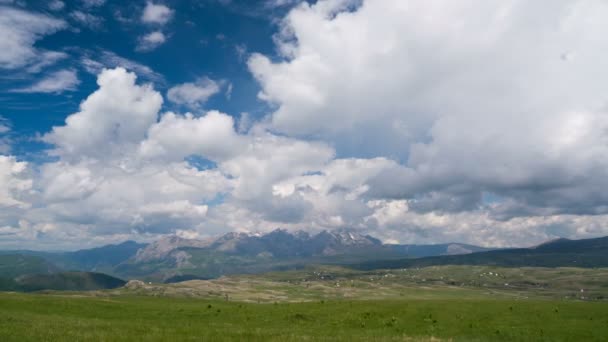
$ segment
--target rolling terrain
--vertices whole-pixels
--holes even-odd
[[[439,265],[488,265],[510,267],[581,267],[585,268],[608,267],[608,237],[577,240],[560,239],[548,242],[532,248],[506,249],[458,255],[448,255],[411,259],[372,260],[351,265],[358,269],[399,268],[424,267]]]
[[[596,269],[572,268],[538,268],[534,267],[516,268],[485,266],[434,266],[423,268],[361,271],[334,266],[317,266],[295,271],[276,272],[254,275],[236,275],[207,280],[191,280],[172,284],[150,283],[134,280],[127,283],[124,287],[107,292],[116,295],[133,295],[210,298],[250,302],[294,302],[324,300],[389,300],[434,298],[438,292],[445,298],[494,299],[534,299],[608,301],[608,268]]]

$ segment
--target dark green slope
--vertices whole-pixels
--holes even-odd
[[[5,254],[0,256],[0,291],[23,291],[52,290],[90,290],[107,289],[119,287],[125,284],[123,280],[99,273],[83,272],[64,272],[54,264],[39,256],[15,254]]]
[[[511,267],[583,267],[587,268],[600,267],[608,267],[608,237],[594,239],[574,240],[561,239],[549,242],[533,248],[508,249],[474,253],[463,255],[428,257],[424,258],[376,261],[372,261],[351,265],[353,268],[362,269],[400,268],[423,267],[441,265],[487,265]]]
[[[0,290],[9,291],[14,291],[19,290],[19,285],[15,282],[15,278],[21,276],[34,273],[43,274],[48,274],[59,271],[59,268],[53,264],[40,257],[28,255],[12,254],[0,255]]]
[[[41,257],[17,254],[6,254],[4,255],[0,255],[0,277],[7,278],[14,278],[22,275],[35,273],[44,274],[53,273],[59,271],[58,267]]]
[[[104,272],[111,272],[114,267],[136,255],[138,250],[147,246],[147,244],[138,243],[133,241],[127,241],[114,245],[107,245],[90,249],[86,249],[70,252],[51,252],[26,250],[8,251],[0,251],[0,257],[8,255],[17,255],[39,257],[64,270]],[[25,272],[28,273],[37,273],[35,272]]]
[[[125,281],[102,273],[86,272],[63,272],[51,274],[34,274],[26,275],[16,278],[15,282],[18,287],[18,290],[27,292],[31,291],[48,290],[77,291],[82,291],[108,289],[120,287],[126,283]]]

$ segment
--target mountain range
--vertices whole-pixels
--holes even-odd
[[[40,258],[56,269],[61,270],[92,272],[100,272],[127,279],[136,278],[155,281],[171,281],[197,278],[202,279],[218,277],[225,274],[244,273],[253,273],[300,268],[310,264],[346,264],[366,261],[468,253],[489,250],[480,247],[457,243],[434,245],[388,245],[369,235],[364,235],[352,230],[342,229],[311,234],[303,231],[290,232],[282,229],[278,229],[266,234],[250,234],[239,232],[231,232],[215,238],[201,239],[187,239],[176,236],[167,236],[148,244],[127,241],[120,244],[68,252],[53,252],[19,251],[4,252]]]
[[[278,229],[266,234],[252,234],[233,232],[214,238],[201,240],[181,238],[177,236],[164,237],[138,250],[133,256],[115,267],[113,274],[125,277],[133,277],[157,281],[171,281],[189,279],[201,279],[212,278],[227,274],[244,273],[257,273],[301,268],[309,264],[345,264],[373,260],[465,253],[488,250],[484,248],[462,244],[452,244],[419,246],[413,245],[387,245],[372,236],[364,235],[352,230],[343,229],[332,231],[325,231],[312,235],[303,231],[290,232],[282,229]]]

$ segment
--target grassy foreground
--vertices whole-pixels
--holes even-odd
[[[550,341],[605,341],[608,337],[608,305],[604,302],[587,302],[544,300],[440,299],[420,300],[326,301],[299,303],[261,304],[200,299],[139,296],[111,296],[99,297],[67,295],[0,293],[0,341],[75,341],[84,340],[107,341],[160,340],[276,340],[423,340],[476,341],[496,340],[513,341],[545,340]]]

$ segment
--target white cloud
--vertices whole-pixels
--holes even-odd
[[[90,156],[101,158],[128,153],[129,144],[134,148],[144,136],[148,128],[156,121],[158,112],[163,101],[161,96],[148,85],[140,86],[135,84],[136,76],[122,68],[102,71],[97,80],[99,89],[88,97],[80,106],[80,112],[70,115],[66,120],[66,126],[54,127],[52,131],[44,136],[44,141],[56,145],[56,153],[78,159]]]
[[[70,13],[70,17],[77,22],[82,25],[94,30],[98,30],[102,28],[105,20],[102,17],[98,16],[78,10],[77,10]]]
[[[152,81],[159,82],[163,82],[163,76],[153,70],[147,66],[129,59],[120,56],[108,50],[103,50],[94,53],[90,52],[86,53],[81,59],[81,63],[87,72],[97,75],[105,68],[114,68],[121,67],[134,72],[138,75]]]
[[[424,213],[419,213],[409,210],[407,200],[381,200],[369,202],[369,206],[374,210],[373,214],[367,217],[368,225],[384,239],[393,238],[402,243],[432,243],[436,241],[462,241],[483,246],[511,247],[516,246],[532,246],[559,236],[564,237],[588,238],[607,235],[606,223],[608,219],[608,215],[587,216],[565,215],[537,216],[527,216],[514,218],[508,221],[498,221],[492,218],[487,212],[479,211],[444,214],[438,214],[434,212]]]
[[[67,91],[73,91],[80,82],[76,71],[71,69],[63,70],[52,73],[28,87],[15,89],[11,91],[22,93],[61,93]]]
[[[9,120],[6,119],[0,115],[0,154],[7,154],[10,152],[11,148],[11,144],[12,142],[10,136],[9,138],[9,134],[11,130],[11,126]]]
[[[10,209],[11,207],[26,208],[31,205],[22,198],[32,187],[32,180],[27,174],[27,163],[17,161],[15,157],[12,156],[0,155],[0,207],[4,210]]]
[[[284,179],[310,172],[316,171],[334,156],[334,152],[332,148],[323,143],[302,141],[278,136],[263,132],[253,132],[249,135],[250,141],[240,152],[236,157],[223,161],[219,165],[219,169],[235,179],[236,187],[232,195],[242,200],[249,200],[263,202],[262,196],[272,195],[272,185]]]
[[[186,83],[177,85],[169,89],[167,93],[167,98],[171,101],[177,104],[186,105],[193,108],[198,108],[203,105],[212,96],[216,94],[220,91],[220,86],[217,82],[206,77],[198,79],[195,83]]]
[[[273,8],[291,6],[301,3],[302,0],[266,0],[265,2],[265,6],[269,8]]]
[[[66,23],[62,20],[56,19],[46,15],[29,12],[14,8],[1,6],[0,9],[0,31],[4,37],[0,41],[0,68],[5,69],[16,69],[30,64],[39,62],[38,51],[34,46],[36,42],[46,35],[52,34],[66,27]]]
[[[136,48],[137,51],[142,51],[147,52],[155,49],[161,45],[166,42],[166,36],[160,31],[154,31],[143,36],[139,38],[138,44]]]
[[[51,0],[48,5],[49,9],[53,10],[54,11],[58,11],[62,10],[65,6],[65,4],[63,1],[57,0]]]
[[[82,0],[84,6],[87,7],[97,7],[101,6],[105,4],[106,0]]]
[[[32,73],[37,73],[41,71],[45,68],[54,64],[61,60],[68,58],[68,54],[63,52],[51,51],[44,51],[38,50],[39,59],[35,62],[27,67],[25,71]]]
[[[161,4],[155,4],[150,1],[148,1],[143,11],[141,18],[142,22],[149,24],[156,24],[163,25],[167,23],[172,19],[174,12],[173,10],[166,6]]]
[[[168,233],[177,228],[188,228],[197,224],[206,215],[207,205],[199,203],[211,199],[218,192],[225,191],[230,184],[216,171],[198,171],[183,163],[162,164],[158,163],[143,165],[127,170],[121,168],[120,160],[93,161],[89,160],[75,163],[50,163],[42,170],[41,186],[45,189],[44,198],[46,205],[44,212],[55,220],[60,220],[71,224],[88,225],[94,235],[110,235],[118,233]]]
[[[202,155],[215,161],[225,160],[239,152],[245,143],[244,138],[238,136],[234,130],[234,120],[228,115],[216,111],[212,111],[201,117],[195,118],[191,113],[181,117],[173,113],[165,113],[159,122],[151,126],[147,134],[147,139],[140,145],[140,153],[147,158],[160,158],[164,160],[171,159],[179,161],[191,154]]]

